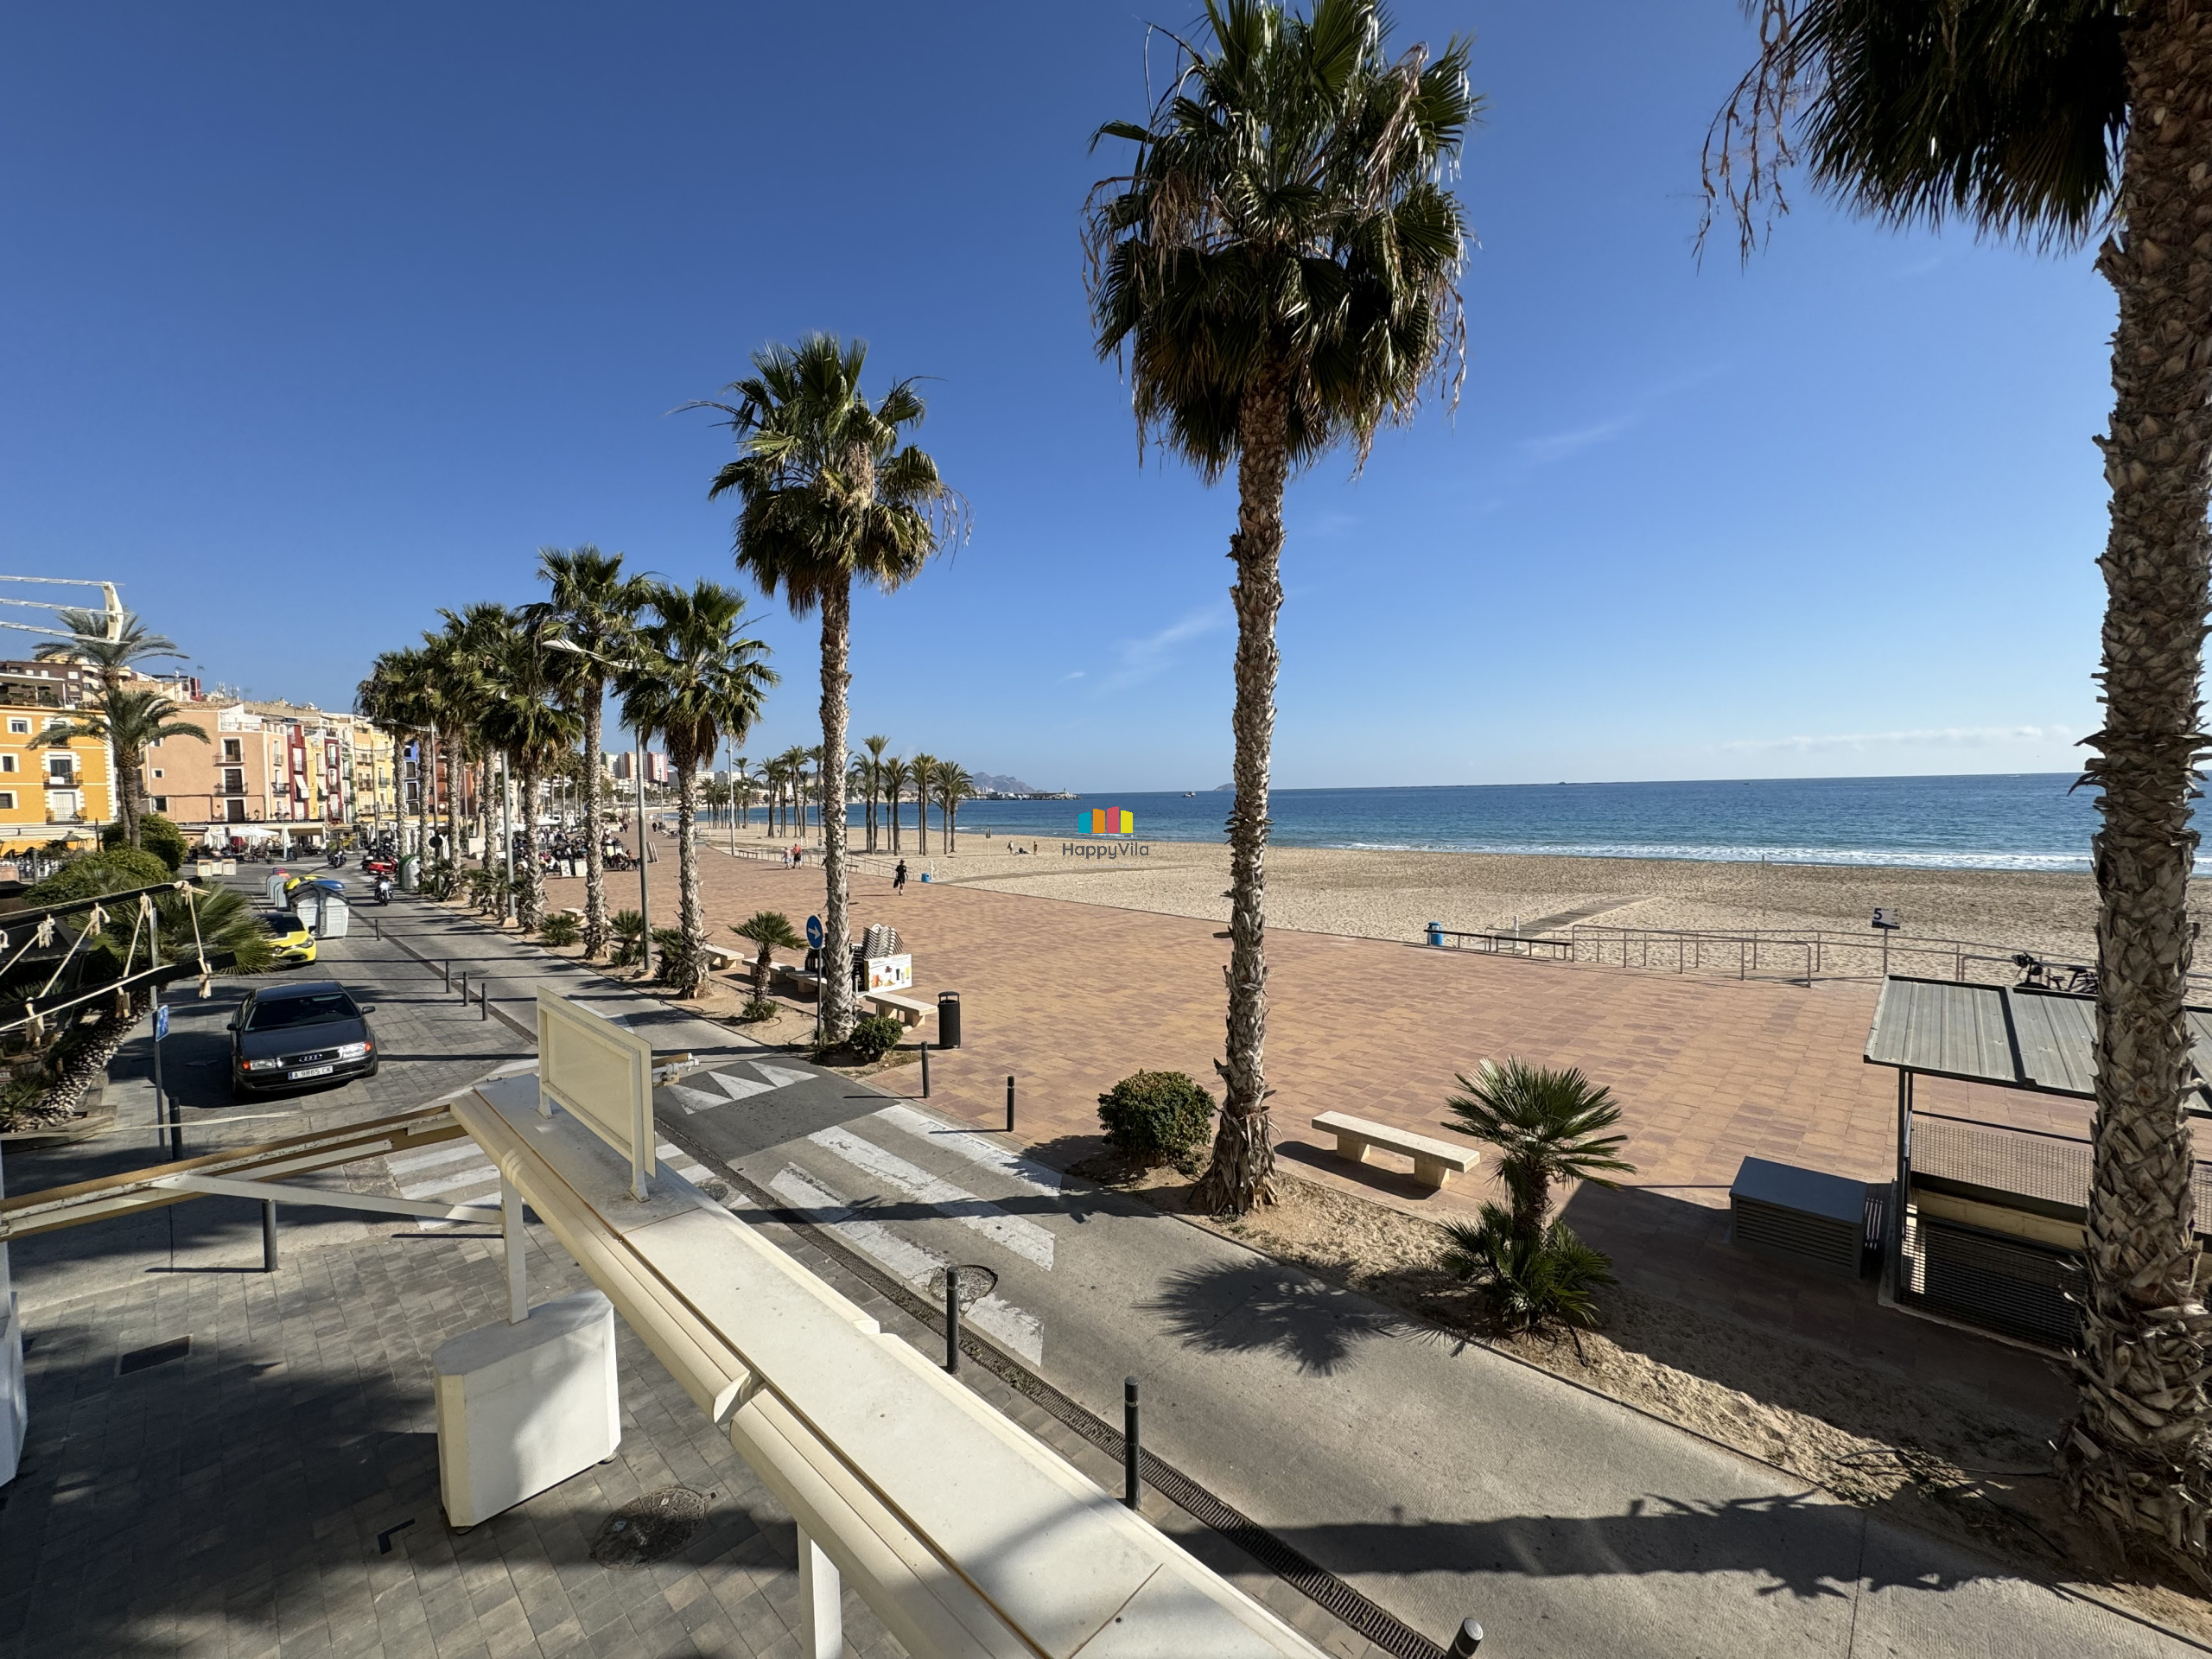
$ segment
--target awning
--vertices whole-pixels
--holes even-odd
[[[1913,1072],[2086,1099],[2094,1097],[2093,996],[1893,976],[1885,981],[1866,1047],[1865,1061]],[[2200,1090],[2212,1073],[2212,1009],[2190,1007],[2185,1012],[2192,1039],[2192,1058]]]

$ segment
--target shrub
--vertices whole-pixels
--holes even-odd
[[[1478,1285],[1493,1322],[1506,1331],[1532,1330],[1555,1321],[1572,1328],[1594,1328],[1599,1322],[1594,1292],[1614,1282],[1609,1255],[1581,1242],[1564,1220],[1554,1220],[1535,1238],[1515,1231],[1511,1215],[1503,1205],[1485,1204],[1478,1223],[1448,1222],[1444,1228],[1454,1248],[1445,1257],[1446,1268]]]
[[[123,847],[86,854],[71,860],[61,869],[29,889],[23,896],[27,906],[34,907],[155,886],[173,880],[174,873],[157,855],[146,851]]]
[[[635,909],[623,909],[616,912],[610,918],[610,965],[616,967],[637,966],[643,959],[643,918]]]
[[[1122,1080],[1098,1098],[1100,1120],[1108,1144],[1128,1158],[1150,1166],[1183,1157],[1197,1149],[1208,1136],[1217,1105],[1209,1093],[1186,1073],[1142,1071]]]
[[[863,1064],[874,1064],[897,1047],[903,1033],[903,1027],[894,1016],[874,1015],[861,1020],[856,1022],[846,1041],[846,1048]]]
[[[148,812],[139,819],[141,849],[162,859],[172,874],[180,870],[191,849],[183,834],[175,823],[161,814]],[[108,825],[102,832],[102,845],[112,850],[127,845],[122,823],[119,820]]]
[[[554,914],[544,918],[537,931],[539,941],[548,946],[563,948],[576,944],[582,937],[582,925],[577,918],[563,914]]]
[[[779,1004],[764,998],[754,998],[746,1003],[741,1010],[738,1018],[742,1023],[759,1023],[774,1019],[779,1011]]]

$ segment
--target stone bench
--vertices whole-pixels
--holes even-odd
[[[775,963],[771,971],[771,988],[779,982],[788,986],[795,995],[818,995],[820,982],[819,976],[785,963]]]
[[[932,1009],[931,1005],[918,999],[887,991],[861,992],[861,1001],[880,1014],[894,1015],[909,1029],[918,1027]]]
[[[1313,1117],[1312,1126],[1335,1135],[1337,1154],[1355,1162],[1366,1163],[1370,1150],[1378,1148],[1413,1158],[1414,1179],[1437,1190],[1446,1185],[1453,1173],[1465,1173],[1474,1168],[1479,1158],[1475,1152],[1427,1136],[1332,1110]]]
[[[709,942],[703,946],[703,951],[711,970],[733,970],[750,965],[750,959],[738,950]]]

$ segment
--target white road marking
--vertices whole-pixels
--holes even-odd
[[[944,1209],[947,1217],[982,1233],[1003,1247],[1048,1270],[1053,1266],[1054,1241],[1050,1232],[1006,1211],[842,1128],[834,1127],[809,1136],[810,1140],[882,1181],[925,1203]]]
[[[386,1161],[395,1177],[433,1166],[472,1157],[482,1159],[482,1149],[474,1141],[465,1140],[457,1145],[438,1147],[426,1151],[390,1156]]]
[[[854,1210],[793,1166],[788,1166],[769,1183],[777,1193],[806,1213],[807,1219],[829,1229],[912,1287],[928,1293],[931,1276],[950,1268],[949,1260],[894,1233],[884,1224],[857,1218]],[[965,1309],[963,1318],[1032,1363],[1042,1363],[1042,1323],[1033,1314],[993,1294],[978,1300]]]
[[[674,1169],[676,1173],[688,1181],[698,1185],[716,1179],[712,1171],[672,1144],[662,1143],[656,1147],[657,1159]]]
[[[732,1100],[740,1100],[759,1094],[771,1091],[782,1085],[773,1083],[740,1077],[729,1072],[710,1071],[706,1076]]]
[[[768,1080],[772,1087],[779,1088],[802,1082],[810,1081],[820,1074],[757,1062],[751,1062],[754,1069],[760,1075]]]
[[[486,1162],[442,1179],[403,1186],[401,1192],[403,1197],[414,1199],[499,1179],[499,1173],[495,1166]]]
[[[701,1090],[680,1084],[671,1083],[660,1085],[661,1089],[674,1096],[687,1115],[716,1109],[728,1103],[724,1098]]]
[[[901,1103],[881,1109],[875,1116],[909,1134],[925,1138],[930,1145],[945,1149],[1001,1173],[1041,1195],[1058,1197],[1064,1192],[1060,1173],[1012,1153],[970,1130],[949,1126]]]

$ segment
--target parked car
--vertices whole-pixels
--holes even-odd
[[[290,912],[273,912],[264,914],[263,924],[271,936],[272,962],[276,963],[305,964],[317,961],[317,944],[315,936],[297,913]]]
[[[375,1077],[380,1062],[366,1014],[372,1009],[359,1004],[335,981],[313,981],[257,988],[248,995],[231,1021],[231,1076],[233,1099],[245,1101],[264,1091],[303,1084]]]

